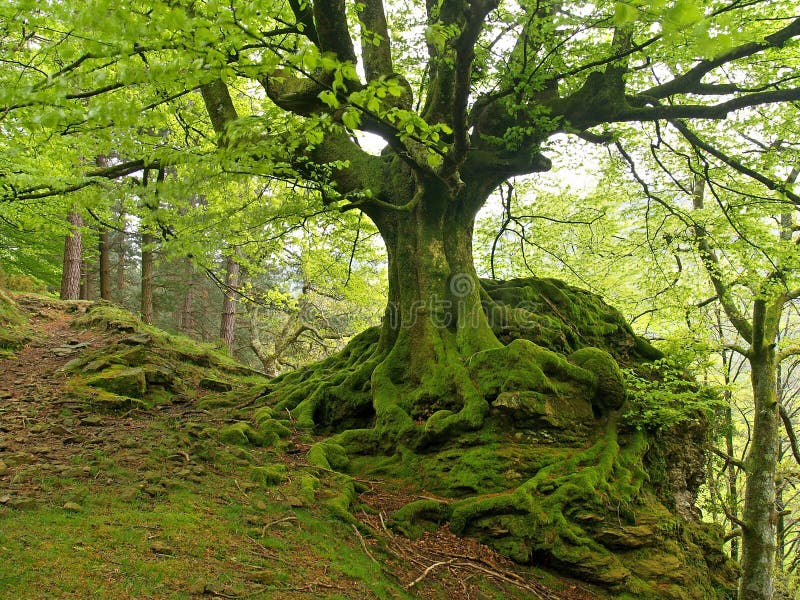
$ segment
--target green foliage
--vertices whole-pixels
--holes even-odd
[[[719,390],[707,385],[701,386],[694,382],[682,367],[671,359],[665,358],[644,367],[638,372],[628,369],[623,369],[628,395],[628,407],[624,417],[625,422],[640,430],[657,431],[664,431],[689,422],[707,421],[716,411],[725,406]]]

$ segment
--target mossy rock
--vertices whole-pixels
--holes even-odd
[[[598,348],[588,347],[576,351],[569,356],[569,361],[593,374],[596,382],[596,391],[592,402],[598,414],[604,415],[621,408],[625,401],[626,395],[625,382],[622,372],[613,356],[607,352]]]
[[[0,350],[13,351],[19,349],[30,339],[31,333],[28,323],[28,319],[25,313],[20,309],[15,301],[7,293],[0,289]]]
[[[661,353],[646,341],[635,334],[620,312],[605,302],[600,296],[555,279],[521,278],[506,281],[482,279],[481,284],[488,300],[486,310],[490,323],[498,338],[506,344],[515,339],[524,338],[546,348],[566,354],[587,346],[598,347],[610,353],[619,361],[626,365],[644,360],[654,360],[662,357]]]
[[[571,428],[580,423],[590,423],[594,417],[591,404],[583,399],[580,395],[547,395],[531,391],[516,391],[500,393],[492,404],[493,410],[516,428],[541,428],[541,426],[564,429]]]
[[[256,466],[251,466],[250,473],[253,481],[268,486],[274,486],[282,483],[288,479],[287,468],[284,464],[274,464],[276,465]]]
[[[248,422],[240,421],[223,427],[217,433],[219,439],[225,443],[233,445],[244,446],[254,445],[259,446],[264,445],[265,440],[263,434],[254,429]]]
[[[217,378],[209,376],[204,376],[199,380],[198,385],[201,388],[209,391],[220,392],[229,392],[232,390],[232,386],[229,382],[221,380]]]
[[[412,539],[420,538],[426,531],[434,531],[449,519],[451,509],[447,503],[429,499],[424,499],[410,503],[390,514],[388,526],[395,530]]]
[[[127,367],[123,365],[113,365],[87,378],[85,382],[87,386],[100,388],[117,395],[140,399],[144,398],[147,388],[147,384],[144,369],[137,367]]]

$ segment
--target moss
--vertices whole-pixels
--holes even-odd
[[[345,448],[331,440],[326,440],[313,445],[309,451],[307,457],[310,464],[331,470],[343,470],[348,466],[349,460]]]
[[[123,365],[113,365],[93,375],[92,375],[85,380],[86,385],[103,389],[109,392],[122,396],[141,399],[144,397],[147,389],[147,384],[144,370],[138,367],[127,367]]]
[[[254,445],[261,446],[265,445],[265,439],[262,433],[256,430],[247,422],[240,421],[223,427],[217,433],[218,438],[225,443],[240,446]]]
[[[119,395],[101,388],[84,385],[82,381],[72,381],[66,387],[72,395],[84,401],[93,410],[97,412],[115,412],[128,411],[134,409],[146,410],[152,407],[149,403],[141,399]]]
[[[357,525],[362,525],[350,512],[350,507],[357,496],[354,483],[349,477],[341,476],[335,479],[334,488],[337,490],[334,496],[324,503],[333,516],[343,521]]]
[[[20,348],[30,339],[31,333],[28,323],[28,319],[24,312],[20,310],[16,302],[7,293],[0,289],[0,357],[4,352],[9,353]]]
[[[598,348],[587,347],[576,351],[569,356],[569,360],[578,366],[590,372],[594,377],[596,384],[596,392],[592,402],[598,413],[604,415],[611,411],[621,409],[626,397],[625,382],[622,372],[614,358],[607,352]]]
[[[497,454],[497,448],[490,445],[483,445],[465,451],[457,452],[458,456],[448,456],[444,459],[452,466],[447,473],[443,475],[443,487],[451,497],[478,494],[503,490],[506,486],[504,471],[504,459]]]
[[[528,339],[541,346],[567,354],[585,346],[594,346],[607,351],[624,364],[643,360],[653,360],[654,349],[636,336],[619,311],[605,303],[599,296],[553,279],[526,278],[506,281],[480,280],[485,293],[487,314],[495,332],[504,344],[521,337]]]
[[[665,574],[649,574],[635,564],[646,553],[670,556],[688,569],[687,593],[711,598],[709,584],[701,580],[703,552],[720,553],[686,544],[677,520],[655,496],[644,466],[650,439],[645,431],[618,433],[616,412],[627,395],[619,365],[638,371],[649,352],[618,313],[598,297],[553,280],[517,280],[510,282],[485,282],[485,311],[505,346],[460,344],[458,328],[402,332],[387,353],[378,347],[378,330],[367,331],[340,354],[272,382],[264,395],[272,409],[261,409],[256,420],[263,426],[289,411],[293,423],[320,433],[337,432],[311,448],[308,461],[322,468],[400,480],[448,500],[414,503],[394,514],[398,529],[412,536],[447,520],[455,533],[474,535],[516,561],[541,563],[641,598],[657,598],[661,587],[674,585]],[[330,508],[343,519],[350,520],[349,508],[355,497],[353,482],[341,474]]]
[[[253,481],[269,486],[274,486],[284,482],[288,478],[286,465],[280,464],[275,464],[277,465],[255,466],[250,466],[250,473]]]
[[[390,514],[389,526],[407,537],[414,539],[422,536],[425,531],[433,531],[448,519],[451,511],[447,503],[435,500],[426,499],[412,502]]]

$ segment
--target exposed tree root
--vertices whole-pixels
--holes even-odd
[[[412,537],[446,522],[456,534],[475,536],[519,563],[544,563],[621,592],[634,593],[643,598],[717,598],[733,585],[734,572],[721,553],[721,540],[706,528],[673,515],[658,498],[645,470],[651,437],[619,423],[627,394],[619,363],[630,367],[658,356],[658,352],[634,335],[619,313],[594,296],[552,280],[516,280],[505,284],[485,283],[484,308],[497,336],[507,344],[464,354],[463,335],[446,328],[419,327],[422,337],[413,339],[401,332],[393,345],[387,345],[378,328],[359,334],[341,353],[318,364],[274,380],[266,398],[272,408],[258,409],[258,422],[267,427],[287,410],[298,427],[331,434],[308,451],[311,464],[337,472],[414,481],[428,499],[414,501],[392,514],[392,526]],[[341,474],[340,494],[328,503],[334,515],[352,521],[349,508],[357,496],[353,479]],[[421,560],[420,582],[434,569],[462,567],[469,563],[442,556]]]

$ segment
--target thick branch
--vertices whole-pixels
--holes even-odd
[[[201,93],[208,113],[215,131],[220,137],[220,141],[228,124],[238,118],[237,112],[234,106],[226,84],[221,80],[216,80],[201,86]]]
[[[17,201],[38,199],[66,194],[77,191],[92,185],[96,185],[105,180],[114,179],[140,171],[146,168],[161,168],[157,163],[147,163],[143,160],[137,160],[90,171],[85,174],[86,179],[76,183],[59,188],[48,187],[42,186],[20,190],[10,189],[10,193],[0,196],[0,201]]]
[[[742,163],[720,151],[710,144],[705,142],[694,133],[689,128],[683,121],[677,120],[669,121],[683,136],[694,147],[705,151],[739,172],[759,182],[772,191],[777,191],[783,194],[795,204],[800,206],[800,197],[789,189],[787,185],[775,181],[742,164]]]
[[[695,118],[700,119],[726,119],[729,113],[744,108],[766,104],[796,101],[800,100],[800,88],[783,89],[744,94],[728,101],[713,105],[679,104],[632,109],[627,111],[621,111],[616,120],[621,121],[649,121],[665,119]],[[653,100],[643,96],[634,96],[632,100],[646,103]]]
[[[356,55],[350,35],[347,20],[347,15],[344,0],[315,0],[313,8],[314,17],[320,48],[324,52],[332,52],[341,61],[356,62]]]
[[[361,14],[362,29],[361,42],[362,55],[367,82],[375,80],[382,76],[388,75],[393,72],[391,46],[386,17],[382,0],[365,0],[363,10]]]
[[[710,447],[711,452],[724,460],[726,464],[726,466],[730,464],[744,471],[745,471],[745,463],[725,453],[713,446]]]
[[[298,24],[302,25],[304,35],[317,46],[320,44],[319,39],[314,21],[313,12],[311,5],[309,1],[293,0],[289,0],[289,4],[294,14],[296,20]]]
[[[733,49],[712,60],[703,60],[684,74],[668,82],[651,88],[641,93],[640,96],[661,99],[680,93],[700,93],[704,86],[700,85],[704,76],[714,69],[734,61],[751,56],[770,48],[780,48],[788,41],[800,35],[800,19],[795,19],[786,27],[766,37],[764,42],[755,42],[744,44]]]
[[[798,443],[791,419],[784,405],[779,403],[780,416],[784,426],[793,456],[796,462],[800,465],[800,450],[798,447]]]
[[[467,108],[470,92],[472,72],[472,67],[475,55],[475,47],[483,27],[485,19],[489,12],[497,6],[497,0],[472,0],[466,24],[455,44],[456,51],[452,105],[452,126],[454,133],[454,145],[453,160],[459,164],[467,151]]]

